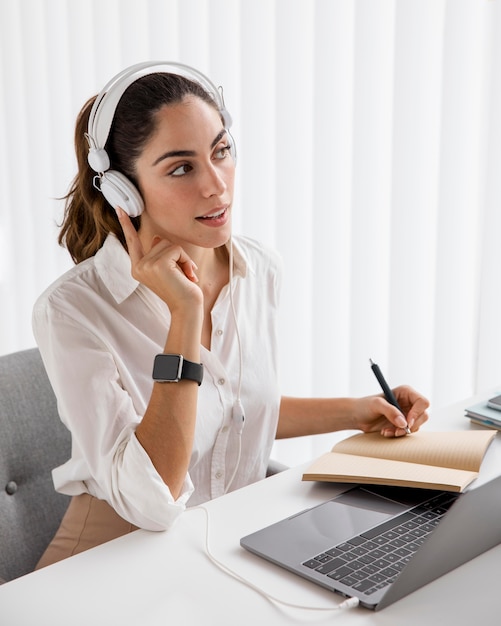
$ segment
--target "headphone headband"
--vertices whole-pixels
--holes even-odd
[[[221,113],[226,128],[231,127],[232,119],[225,107],[221,86],[219,90],[210,79],[196,69],[182,63],[168,62],[142,62],[125,69],[110,80],[97,96],[90,113],[88,125],[88,138],[91,148],[96,149],[104,148],[109,135],[116,108],[123,94],[130,85],[143,76],[155,73],[170,73],[179,75],[198,83],[208,92],[212,95]]]
[[[144,208],[140,193],[132,183],[121,172],[110,169],[110,160],[105,148],[119,101],[128,87],[137,80],[147,75],[155,73],[169,73],[184,77],[200,85],[213,99],[221,115],[225,127],[230,138],[229,128],[232,122],[231,117],[225,106],[221,88],[217,88],[205,75],[190,66],[173,62],[143,62],[125,69],[110,80],[96,97],[89,116],[88,131],[85,135],[89,145],[88,160],[89,165],[96,174],[93,185],[100,191],[111,206],[115,207],[119,206],[132,217],[140,215]],[[231,155],[236,159],[236,152],[231,139]]]

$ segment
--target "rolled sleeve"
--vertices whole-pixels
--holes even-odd
[[[174,500],[170,490],[159,475],[146,452],[137,439],[136,434],[132,433],[126,444],[119,448],[116,461],[113,465],[114,471],[114,483],[111,493],[111,504],[119,514],[141,528],[149,530],[167,530],[185,509],[187,502],[194,490],[190,476],[186,476],[180,496]]]

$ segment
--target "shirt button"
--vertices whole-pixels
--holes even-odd
[[[8,495],[14,495],[17,491],[18,487],[16,482],[14,481],[9,481],[6,486],[5,490]]]
[[[220,385],[224,385],[226,381],[225,380],[224,378],[220,378],[218,381],[219,386]]]
[[[217,471],[215,474],[216,479],[220,479],[222,477],[223,473],[221,471]]]
[[[223,331],[222,329],[218,329],[216,334],[219,336],[223,335]]]

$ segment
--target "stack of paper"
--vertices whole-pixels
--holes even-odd
[[[483,401],[467,408],[465,411],[466,416],[473,422],[485,426],[501,430],[501,411],[491,408],[487,405],[487,401]]]

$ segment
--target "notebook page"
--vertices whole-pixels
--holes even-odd
[[[303,475],[303,480],[316,480],[365,484],[398,485],[404,486],[441,489],[460,492],[477,477],[477,473],[468,471],[381,459],[342,454],[330,452],[317,459],[307,470]]]
[[[496,431],[466,431],[432,432],[420,431],[407,436],[396,438],[385,438],[378,433],[358,434],[343,440],[334,446],[333,451],[337,453],[350,454],[366,457],[389,459],[464,470],[478,472],[488,446],[496,434]]]

